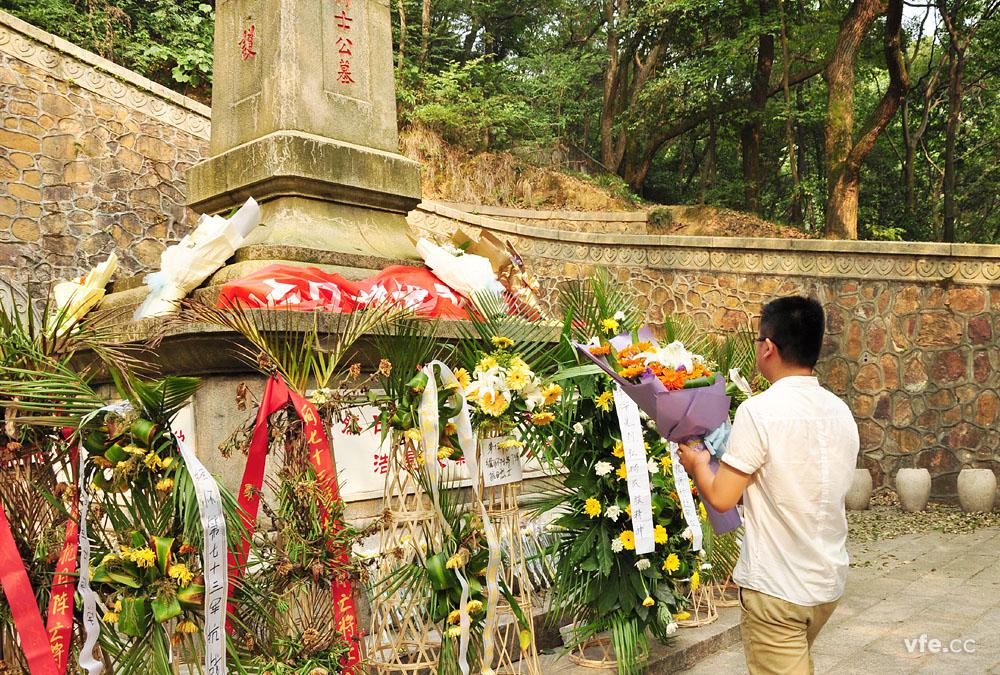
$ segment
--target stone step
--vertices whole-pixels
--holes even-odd
[[[718,620],[706,626],[680,629],[668,645],[662,645],[651,639],[651,655],[645,671],[651,674],[676,673],[690,668],[700,661],[718,652],[728,649],[740,641],[740,608],[720,608]],[[601,671],[593,668],[576,665],[569,660],[564,653],[554,651],[540,655],[541,671],[547,675],[578,675],[593,674]]]

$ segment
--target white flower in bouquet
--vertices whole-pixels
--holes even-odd
[[[650,474],[657,474],[659,471],[659,463],[653,458],[649,459],[647,464],[647,468]]]
[[[639,354],[636,358],[643,359],[647,363],[658,363],[666,368],[677,370],[683,369],[689,372],[693,370],[695,364],[703,361],[702,357],[687,350],[682,342],[676,341],[665,346]]]
[[[620,322],[625,320],[626,316],[624,312],[620,310],[613,315],[613,317],[615,320]]]
[[[596,473],[600,478],[609,474],[613,471],[613,465],[605,461],[598,461],[594,468]]]
[[[635,563],[635,567],[640,571],[644,571],[648,569],[651,565],[650,560],[642,558]]]
[[[536,377],[532,377],[524,388],[520,390],[520,394],[524,399],[526,407],[529,412],[533,411],[543,405],[545,401],[545,396],[540,380]]]
[[[623,544],[620,539],[620,538],[616,537],[612,540],[611,545],[612,551],[616,553],[620,553],[624,548]]]
[[[583,435],[585,432],[583,425],[579,422],[577,422],[572,427],[575,434],[579,435]]]
[[[672,622],[666,626],[666,635],[671,635],[676,633],[678,629],[678,625],[676,622]]]
[[[687,527],[682,533],[681,537],[690,541],[693,541],[693,533],[690,527]]]
[[[704,571],[708,571],[712,569],[714,567],[709,563],[704,563],[699,567]]]
[[[613,504],[608,507],[604,515],[615,523],[621,515],[622,511],[617,504]]]
[[[742,375],[739,368],[732,368],[729,372],[729,379],[737,388],[740,391],[748,397],[751,397],[753,394],[751,386],[748,380],[744,377]]]

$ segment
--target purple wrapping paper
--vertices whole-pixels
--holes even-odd
[[[715,429],[728,419],[731,398],[726,395],[725,379],[719,374],[711,386],[670,391],[653,375],[647,371],[637,384],[625,380],[602,358],[592,354],[587,345],[575,343],[576,348],[608,374],[637,405],[645,413],[653,420],[661,436],[670,441],[687,444]],[[733,530],[741,524],[740,516],[735,508],[723,513],[718,512],[706,500],[702,500],[714,532],[720,535]],[[625,334],[611,339],[611,345],[618,351],[632,343],[631,338]],[[647,326],[639,331],[640,341],[647,341],[653,338]],[[711,470],[716,474],[720,465],[714,458],[710,463]]]

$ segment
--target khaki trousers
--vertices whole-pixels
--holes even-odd
[[[742,638],[749,675],[811,675],[814,671],[810,650],[814,640],[837,606],[837,601],[815,606],[801,606],[776,597],[742,587],[739,591],[740,604],[743,609],[741,627]]]

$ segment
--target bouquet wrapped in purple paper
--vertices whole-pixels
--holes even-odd
[[[670,441],[707,449],[703,441],[704,437],[728,421],[730,398],[726,392],[726,382],[723,376],[710,372],[702,356],[688,352],[682,343],[674,342],[662,347],[657,343],[648,327],[644,327],[635,336],[621,335],[605,343],[575,344],[578,350],[607,373],[653,422],[661,436]],[[736,509],[720,513],[704,502],[714,531],[720,534],[736,529],[741,523]],[[720,463],[714,458],[710,466],[717,472]]]

